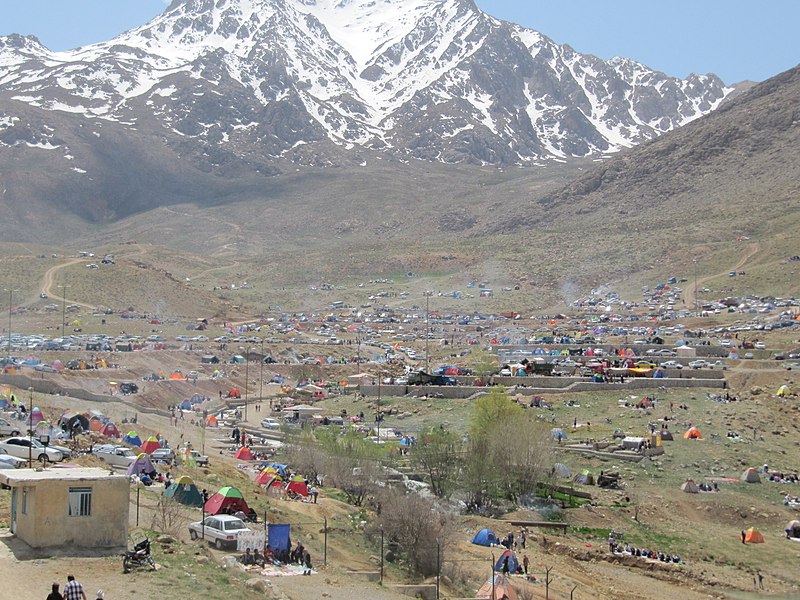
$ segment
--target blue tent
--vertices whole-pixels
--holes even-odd
[[[495,565],[495,572],[501,572],[516,573],[519,569],[519,562],[514,552],[510,550],[505,550],[500,556]]]
[[[192,409],[192,405],[190,400],[184,400],[180,405],[180,409],[183,410],[190,410]]]
[[[285,464],[274,463],[270,463],[267,467],[272,467],[276,469],[281,476],[281,477],[286,478],[287,476],[287,470],[288,466]]]
[[[141,447],[142,443],[141,439],[135,431],[131,431],[126,434],[122,439],[123,443],[128,444],[132,446]]]
[[[550,430],[552,436],[555,441],[559,441],[566,440],[567,436],[563,429],[559,428],[554,428]]]
[[[476,533],[471,541],[473,544],[485,546],[490,546],[498,543],[495,533],[491,529],[485,528]]]

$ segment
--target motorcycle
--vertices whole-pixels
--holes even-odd
[[[149,538],[146,538],[133,546],[133,550],[126,551],[123,555],[123,572],[128,573],[132,568],[148,566],[153,570],[156,570],[156,566],[151,556],[151,543]]]

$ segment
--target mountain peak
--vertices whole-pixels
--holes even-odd
[[[113,121],[124,127],[211,144],[223,153],[264,162],[292,160],[333,165],[365,150],[378,151],[396,158],[497,165],[528,165],[575,156],[599,156],[646,141],[715,109],[730,91],[716,76],[692,76],[686,80],[674,79],[629,59],[615,58],[607,62],[560,45],[535,31],[494,19],[477,9],[472,0],[176,0],[157,18],[112,40],[62,53],[50,53],[33,38],[11,37],[0,39],[0,58],[11,67],[0,82],[0,92],[38,109]]]

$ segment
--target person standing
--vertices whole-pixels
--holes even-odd
[[[523,570],[525,575],[529,574],[528,573],[529,565],[529,559],[527,555],[524,555],[523,560]]]
[[[59,583],[53,582],[50,594],[47,596],[46,600],[63,600],[63,597],[59,590]]]
[[[63,596],[64,600],[87,600],[87,597],[81,584],[77,581],[76,581],[74,576],[70,574],[67,577],[67,583],[64,588],[64,592]]]
[[[763,577],[759,570],[759,572],[757,572],[757,575],[759,588],[760,590],[764,590]]]
[[[746,531],[742,530],[741,533],[741,540],[742,544],[745,544],[746,540]]]

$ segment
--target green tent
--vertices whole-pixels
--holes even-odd
[[[201,493],[191,478],[187,476],[183,476],[172,482],[168,488],[164,491],[164,496],[173,498],[179,503],[190,506],[199,507],[203,506],[203,498]]]

